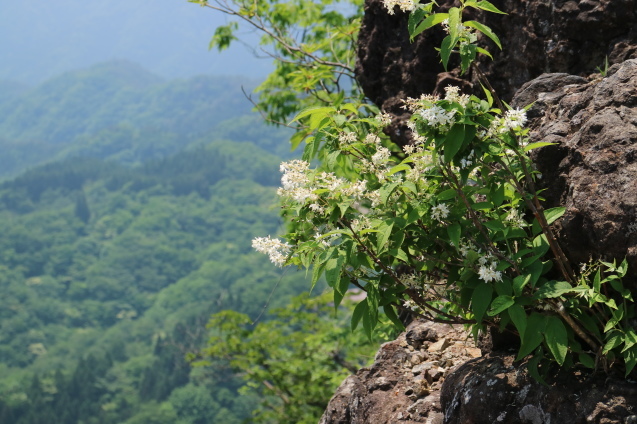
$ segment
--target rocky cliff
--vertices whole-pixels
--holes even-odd
[[[503,17],[490,14],[480,17],[502,38],[503,52],[495,55],[495,61],[480,64],[498,92],[518,107],[535,102],[529,112],[531,142],[550,141],[557,145],[540,149],[533,159],[543,175],[542,183],[547,206],[565,205],[568,211],[557,224],[560,241],[574,265],[600,258],[607,260],[628,258],[631,269],[628,282],[637,292],[637,59],[637,31],[637,6],[633,0],[495,0],[491,2],[509,14]],[[462,330],[418,322],[395,341],[382,347],[373,366],[347,378],[329,405],[321,423],[451,423],[456,424],[529,423],[536,424],[605,423],[637,423],[637,385],[603,373],[578,372],[556,376],[546,387],[529,378],[524,363],[515,363],[511,352],[484,350],[481,358]],[[399,144],[409,143],[405,111],[400,108],[402,98],[440,92],[448,84],[460,85],[466,91],[474,90],[474,75],[461,78],[456,68],[444,73],[434,48],[444,35],[432,30],[410,44],[406,30],[407,14],[387,15],[380,0],[367,0],[359,42],[357,75],[369,99],[395,116],[389,135]],[[607,58],[612,66],[604,76],[595,71]],[[441,1],[442,7],[450,7],[453,1]]]

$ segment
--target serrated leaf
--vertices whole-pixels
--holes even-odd
[[[387,184],[381,187],[379,191],[380,196],[382,204],[386,204],[388,199],[396,188],[402,183],[400,182],[392,182],[394,183]]]
[[[383,251],[391,234],[393,227],[393,223],[389,224],[383,223],[377,228],[378,230],[377,239],[377,243],[376,247],[378,252]]]
[[[405,328],[403,324],[398,317],[392,305],[388,303],[388,305],[383,306],[383,310],[388,319],[394,324],[399,331],[404,331]]]
[[[544,333],[547,345],[553,356],[560,366],[564,364],[568,350],[568,338],[567,331],[562,321],[555,316],[548,317]]]
[[[305,117],[313,115],[321,115],[321,118],[326,116],[327,114],[335,111],[335,108],[331,107],[310,107],[301,111],[291,120],[289,124],[299,120]]]
[[[445,70],[446,71],[448,67],[448,62],[453,49],[458,40],[457,38],[455,39],[449,35],[442,40],[440,51],[441,59],[442,63]]]

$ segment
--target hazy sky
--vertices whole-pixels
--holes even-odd
[[[8,79],[30,84],[35,84],[66,71],[90,66],[96,63],[116,59],[126,59],[139,64],[163,77],[186,77],[199,74],[230,75],[245,75],[251,77],[264,77],[270,69],[270,61],[256,58],[244,47],[239,45],[221,53],[207,49],[216,26],[225,23],[226,17],[209,9],[181,0],[56,0],[52,1],[20,0],[0,0],[0,79]],[[244,37],[253,44],[258,40],[255,34],[244,33]]]

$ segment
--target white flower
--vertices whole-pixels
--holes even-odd
[[[478,273],[479,274],[479,278],[486,282],[497,281],[502,281],[502,275],[500,271],[495,271],[495,264],[492,264],[489,268],[485,265],[480,266]]]
[[[324,214],[325,212],[325,208],[316,203],[313,203],[309,205],[310,210],[314,211],[315,213]]]
[[[391,153],[388,148],[382,147],[378,147],[376,152],[371,158],[372,162],[377,165],[383,163],[387,161],[391,155]]]
[[[445,89],[445,100],[458,103],[465,108],[469,102],[470,98],[467,94],[460,94],[460,90],[459,87],[449,85]]]
[[[376,120],[379,121],[380,125],[382,126],[386,126],[391,124],[392,120],[392,116],[387,113],[382,113],[376,116]]]
[[[515,109],[513,110],[508,110],[505,114],[504,120],[503,124],[506,129],[506,131],[511,130],[519,130],[523,127],[527,120],[526,112],[522,109]]]
[[[399,6],[402,12],[410,12],[414,10],[416,6],[415,2],[412,0],[383,0],[384,5],[390,15],[394,15],[394,7]]]
[[[364,143],[369,144],[380,144],[381,140],[380,137],[375,134],[369,133],[366,137],[364,141]]]
[[[453,123],[456,110],[447,111],[439,106],[435,105],[430,108],[420,110],[419,113],[424,120],[427,121],[427,124],[434,127],[449,125]]]
[[[358,138],[357,134],[354,132],[343,132],[339,134],[339,141],[344,144],[347,144],[356,142]]]
[[[309,163],[301,160],[294,160],[289,162],[282,162],[280,166],[280,170],[283,174],[281,179],[282,187],[287,190],[303,186],[309,184],[309,179],[307,175],[309,168]]]
[[[432,218],[441,222],[444,219],[449,215],[449,208],[444,204],[438,204],[432,208],[431,213]]]
[[[350,184],[349,186],[342,189],[343,194],[350,196],[356,199],[361,199],[364,195],[366,190],[366,186],[367,182],[365,180],[361,180]]]
[[[257,237],[252,240],[252,247],[259,252],[268,255],[271,262],[280,267],[284,265],[291,250],[292,246],[277,239],[273,239],[269,236],[267,237]]]

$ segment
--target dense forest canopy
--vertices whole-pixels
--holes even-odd
[[[231,309],[252,319],[269,320],[268,308],[284,307],[292,296],[308,291],[304,274],[274,270],[250,247],[253,235],[278,232],[282,224],[275,198],[280,157],[290,157],[287,131],[265,125],[242,94],[239,79],[202,77],[167,82],[128,62],[111,62],[54,78],[33,89],[17,87],[0,101],[0,135],[3,151],[0,194],[0,335],[0,422],[22,424],[49,423],[54,416],[57,423],[238,423],[248,417],[264,395],[260,391],[237,394],[245,384],[228,366],[218,362],[214,370],[192,369],[184,357],[202,348],[209,334],[205,327],[210,314]],[[246,151],[251,152],[249,167],[244,160]]]

